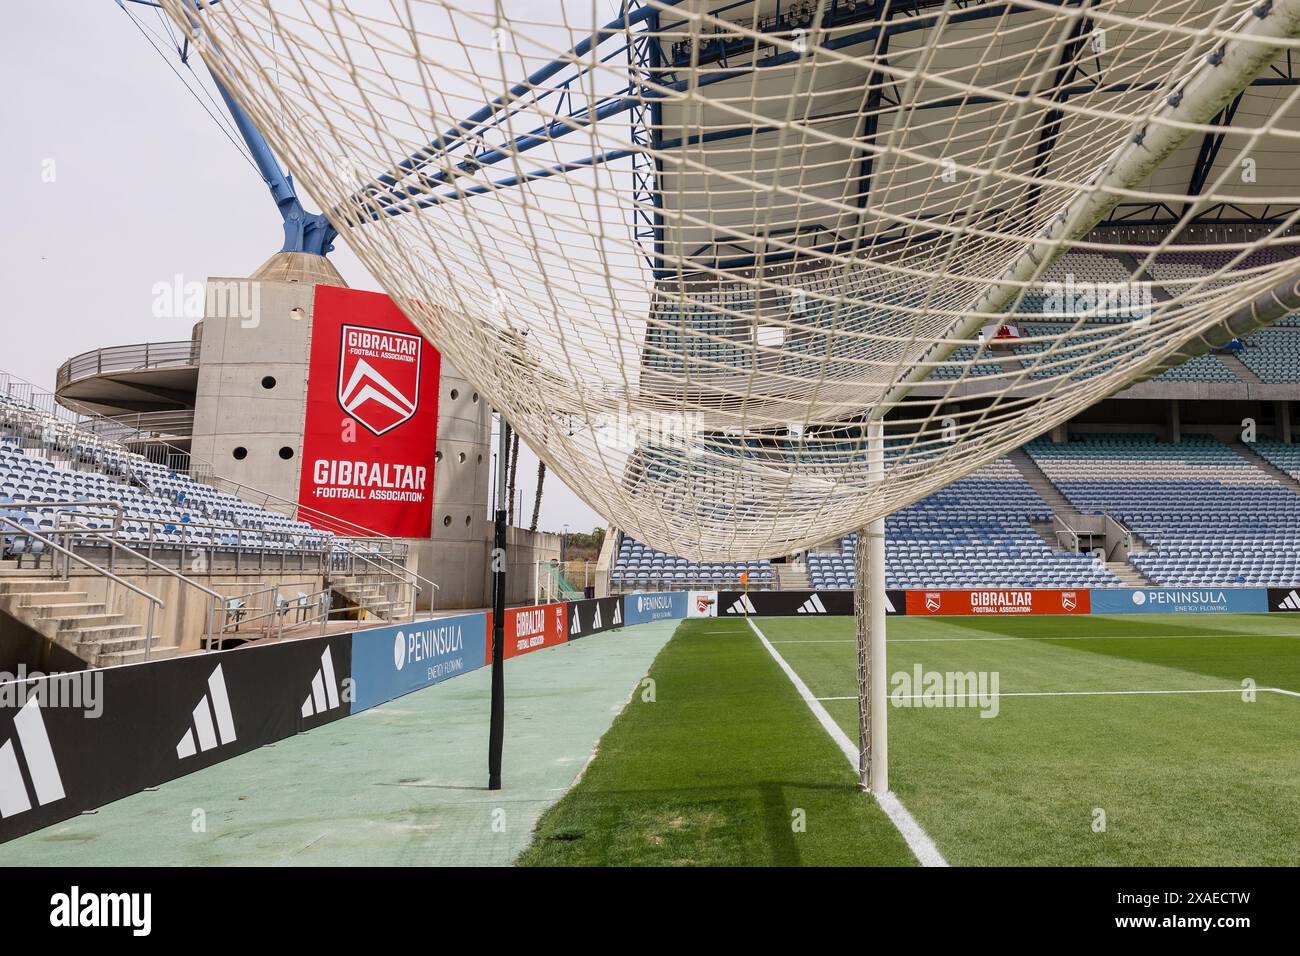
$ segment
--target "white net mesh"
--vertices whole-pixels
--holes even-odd
[[[765,557],[810,546],[912,502],[1127,384],[1226,337],[1224,323],[1248,301],[1300,275],[1290,242],[1298,204],[1296,86],[1289,81],[1300,1],[873,2],[869,0],[641,3],[276,0],[162,1],[388,293],[576,493],[615,524],[654,546],[698,559]],[[1285,315],[1287,299],[1232,325],[1236,330]],[[884,448],[867,449],[867,422],[884,420]],[[867,454],[885,454],[885,481],[868,480]],[[1228,236],[1198,223],[1261,220]],[[1165,218],[1157,236],[1113,224]]]

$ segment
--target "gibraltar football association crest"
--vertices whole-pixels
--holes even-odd
[[[411,418],[418,408],[422,338],[418,335],[362,326],[343,325],[339,362],[338,401],[343,410],[356,421],[377,436],[385,434]]]

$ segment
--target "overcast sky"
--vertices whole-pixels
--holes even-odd
[[[74,354],[105,346],[189,338],[190,322],[151,316],[154,283],[249,274],[282,245],[279,216],[260,178],[170,68],[184,69],[175,57],[159,57],[114,0],[43,0],[9,5],[0,75],[0,142],[0,216],[0,277],[7,295],[0,369],[52,391],[57,367]],[[550,475],[540,523],[543,530],[587,530],[604,522]],[[378,285],[341,241],[331,259],[351,287],[378,290]],[[528,452],[520,457],[518,480],[525,499],[525,522],[530,515],[537,459]]]

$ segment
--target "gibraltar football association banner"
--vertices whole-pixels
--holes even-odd
[[[1089,590],[1029,589],[949,589],[945,590],[910,590],[906,592],[906,614],[911,615],[967,615],[1088,614],[1091,606]]]
[[[299,495],[303,521],[338,531],[339,527],[314,511],[381,535],[396,537],[428,537],[431,529],[440,357],[385,294],[320,285],[316,286]]]

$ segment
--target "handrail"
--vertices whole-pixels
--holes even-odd
[[[173,570],[111,537],[92,529],[72,525],[70,529],[81,532],[83,536],[95,537],[105,541],[113,548],[121,550],[170,576],[175,577],[183,583],[199,590],[208,595],[219,603],[226,599],[217,592]],[[209,609],[205,629],[205,635],[209,644],[211,643],[213,610]]]
[[[75,413],[60,404],[55,394],[40,388],[8,372],[0,372],[0,408],[7,407],[50,419],[60,425],[80,432],[88,440],[108,444],[132,466],[149,458],[129,449],[126,443],[135,440],[129,436],[107,438],[97,430],[104,429],[119,436],[124,424],[113,417],[91,412]],[[379,534],[369,528],[220,475],[212,463],[159,437],[141,433],[137,434],[140,440],[168,450],[191,462],[190,478],[197,483],[204,484],[269,510],[286,515],[309,515],[342,530],[317,529],[338,536],[357,536],[392,541],[391,537]],[[13,387],[16,383],[25,389],[26,399],[15,396]],[[201,477],[195,477],[194,463],[205,467]],[[48,399],[48,407],[39,407],[31,399]],[[233,487],[235,492],[227,491],[221,484]]]
[[[50,539],[25,527],[1,514],[0,521],[12,528],[20,535],[38,540],[54,550],[96,571],[115,582],[164,608],[166,604],[161,599],[121,578],[109,571],[70,550],[59,545]]]
[[[121,528],[124,510],[120,502],[103,500],[73,501],[28,501],[14,502],[5,507],[11,510],[23,510],[27,508],[32,508],[40,510],[53,510],[55,514],[56,531],[61,517],[65,512],[61,509],[77,507],[108,507],[114,509],[118,515],[113,525],[113,531]]]
[[[77,354],[63,361],[56,374],[56,392],[72,382],[105,372],[189,366],[198,364],[201,340],[191,339],[141,343],[104,347]]]
[[[113,573],[63,547],[46,537],[28,529],[4,515],[0,513],[0,521],[19,532],[22,536],[40,541],[48,547],[88,567],[117,584],[141,596],[150,602],[145,639],[145,660],[149,659],[153,638],[154,609],[165,609],[165,602],[155,595],[119,577]]]
[[[434,590],[441,590],[440,586],[431,580],[389,558],[381,553],[371,552],[374,556],[393,565],[398,571],[388,572],[397,575],[401,573],[408,573],[418,579],[432,586]],[[344,554],[353,554],[365,560],[367,559],[358,552],[343,547]],[[404,583],[410,584],[413,582],[405,581]],[[417,586],[417,591],[423,590]]]

